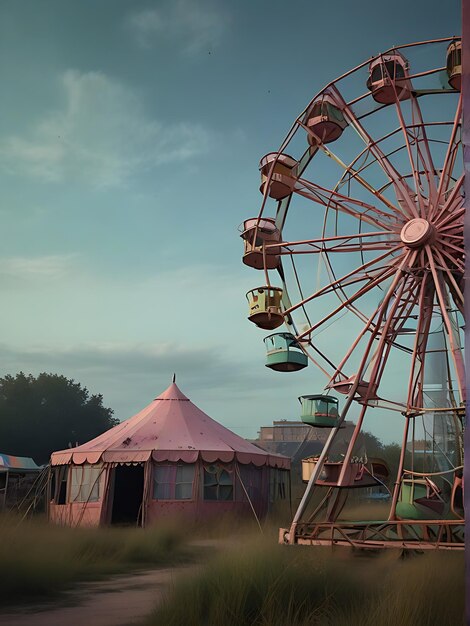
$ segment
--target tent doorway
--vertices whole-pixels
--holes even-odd
[[[138,465],[119,465],[114,468],[114,482],[111,524],[124,524],[141,525],[142,521],[142,514],[144,483],[144,467],[142,463]]]

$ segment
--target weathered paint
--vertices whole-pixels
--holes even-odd
[[[197,407],[181,392],[173,382],[168,389],[141,411],[134,416],[86,443],[75,448],[54,452],[51,457],[51,464],[56,465],[89,463],[94,464],[101,460],[107,463],[131,463],[146,462],[151,458],[156,461],[164,461],[194,463],[199,457],[208,462],[230,462],[235,459],[244,464],[266,465],[289,468],[289,459],[278,455],[269,455],[211,418]]]
[[[251,497],[251,504],[246,495],[246,485],[242,485],[239,470],[240,466],[235,462],[233,469],[233,499],[228,501],[204,500],[203,489],[201,484],[202,460],[197,463],[192,499],[184,500],[159,500],[153,497],[153,470],[158,464],[149,461],[144,488],[144,503],[143,525],[147,526],[160,520],[176,517],[186,517],[195,523],[229,514],[235,517],[253,516],[253,509],[259,519],[267,514],[270,504],[270,472],[273,468],[266,465],[257,467],[253,465],[253,471],[259,472],[259,489],[256,495]],[[49,503],[49,520],[59,525],[82,526],[96,526],[110,523],[113,504],[113,491],[110,487],[113,465],[106,465],[100,480],[100,499],[96,502],[68,502],[64,504]]]
[[[76,526],[94,526],[110,523],[113,513],[115,476],[114,467],[122,465],[144,465],[141,503],[142,525],[148,525],[164,517],[187,516],[196,521],[227,514],[242,515],[255,512],[258,517],[265,516],[270,500],[270,472],[290,469],[290,459],[280,455],[270,454],[248,442],[209,417],[194,405],[173,382],[168,389],[138,414],[82,446],[53,453],[51,462],[54,467],[67,466],[67,492],[64,505],[54,502],[54,496],[59,499],[60,487],[56,486],[56,493],[51,495],[48,512],[50,520],[55,523]],[[154,468],[169,463],[196,463],[191,500],[156,500],[153,494]],[[204,500],[203,464],[230,464],[233,488],[233,500]],[[71,478],[74,467],[81,467],[86,463],[92,465],[95,472],[99,472],[95,482],[99,485],[99,500],[85,502],[71,501]],[[249,502],[241,479],[243,474],[256,484]]]

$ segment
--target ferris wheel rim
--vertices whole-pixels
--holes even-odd
[[[337,89],[336,85],[341,79],[354,73],[368,64],[373,60],[381,59],[391,52],[398,52],[402,49],[430,44],[455,41],[457,37],[448,37],[435,40],[430,40],[408,44],[401,46],[395,46],[386,51],[367,60],[329,83],[316,94],[314,96],[301,114],[297,118],[277,152],[270,153],[270,156],[274,156],[274,163],[279,159],[289,142],[302,124],[302,117],[312,106],[319,97],[323,96],[326,92],[331,93],[337,93],[341,99],[341,94]],[[281,254],[278,267],[286,299],[290,304],[286,309],[287,313],[289,317],[286,321],[288,328],[293,328],[298,339],[305,342],[307,337],[308,342],[312,348],[316,349],[311,341],[313,329],[311,322],[309,332],[299,333],[295,323],[290,314],[295,308],[301,307],[308,322],[309,320],[308,312],[305,308],[304,297],[299,304],[292,306],[290,302],[288,286],[285,279],[285,275],[282,262],[282,255],[286,254],[290,256],[295,272],[295,267],[293,259],[292,245],[301,243],[303,242],[289,242],[289,246],[282,241],[281,248],[285,248]],[[389,220],[389,224],[376,220],[372,225],[377,228],[376,233],[372,233],[372,237],[392,233],[402,236],[402,231],[407,221],[422,220],[420,216],[422,209],[408,213],[399,207],[395,201],[393,208],[395,213],[382,214],[384,218]],[[367,164],[368,153],[370,152],[370,144],[364,146],[361,152],[355,156],[349,166],[345,166],[345,170],[333,189],[323,190],[331,195],[325,207],[325,213],[322,230],[323,245],[326,239],[325,236],[325,225],[329,211],[338,212],[338,204],[332,210],[331,205],[333,197],[336,196],[335,203],[341,195],[338,190],[346,183],[346,178],[348,174],[358,161],[364,156],[365,160],[363,167],[368,167],[377,163],[383,164],[382,159],[387,159],[390,155],[385,154],[385,157],[378,157],[374,154],[374,160]],[[285,221],[289,212],[291,200],[297,193],[301,193],[298,188],[294,187],[289,195],[280,203],[276,212],[276,225],[283,224]],[[413,125],[426,135],[426,130],[433,126],[452,126],[453,132],[457,126],[456,120],[450,120],[431,122],[427,122],[421,117],[419,122]],[[400,133],[405,135],[411,125],[402,122],[396,129],[384,134],[373,142],[373,146],[378,146],[391,136]],[[413,164],[410,159],[412,171],[398,176],[401,186],[405,191],[405,197],[411,187],[407,180],[414,178],[416,183],[416,173],[413,168]],[[325,144],[321,141],[318,145],[312,146],[305,151],[303,159],[307,154],[304,170],[319,149],[325,149]],[[400,260],[399,248],[395,249],[389,246],[395,241],[389,241],[385,256],[389,256],[393,251],[398,253],[393,261],[392,265],[396,265]],[[333,251],[325,249],[320,251],[321,257],[327,259],[330,266],[330,273],[336,281],[336,275],[329,261],[329,254]],[[258,220],[262,217],[268,194],[269,177],[266,186],[265,184],[263,201]],[[364,320],[364,314],[353,306],[348,306],[348,310],[352,310],[360,319]],[[452,298],[455,292],[458,294],[460,290],[458,285],[450,272],[449,277],[454,281]],[[453,190],[458,190],[459,186],[459,181],[454,179],[450,176],[448,183],[454,181]],[[311,181],[304,180],[301,176],[296,180],[307,188]],[[388,172],[390,180],[385,186],[390,187],[394,185],[395,179],[390,176],[390,169]],[[433,73],[440,72],[443,68],[427,71],[417,75],[423,75]],[[361,229],[363,222],[368,220],[363,218],[366,212],[360,213],[359,222]],[[449,253],[444,250],[439,252],[441,265],[443,259]],[[400,100],[397,96],[395,103],[399,114],[400,114]],[[340,284],[339,289],[334,289],[335,293],[341,292],[346,299],[346,295]],[[394,226],[400,225],[400,232],[398,233],[391,224],[390,220],[394,220]],[[401,150],[409,149],[409,145],[401,144],[397,150]],[[338,238],[350,240],[354,237],[345,235]],[[430,139],[430,142],[443,143],[447,143],[441,140]],[[443,182],[442,176],[439,180],[439,191]],[[446,92],[455,94],[455,90],[447,89]],[[437,170],[433,167],[432,174],[437,176]],[[355,233],[355,237],[364,237],[360,230],[361,234]],[[388,279],[389,274],[385,273],[381,278]],[[417,103],[418,97],[413,96],[412,100]],[[361,250],[362,259],[364,259],[363,252],[364,246]],[[300,283],[297,278],[299,290],[301,291]],[[376,207],[371,205],[369,212]],[[448,142],[450,150],[452,139]],[[419,98],[423,97],[424,93],[420,93]],[[385,203],[390,209],[390,202]],[[329,361],[323,354],[324,360]],[[442,297],[438,301],[442,304]],[[410,199],[409,206],[413,205]],[[357,127],[361,128],[359,122]],[[273,168],[269,174],[272,175]],[[375,248],[371,245],[371,250]],[[432,166],[432,157],[430,157]],[[418,177],[420,172],[418,168]],[[341,302],[341,296],[338,296]],[[393,106],[388,104],[385,106]],[[455,249],[459,248],[454,246]]]

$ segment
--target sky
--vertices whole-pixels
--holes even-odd
[[[263,333],[247,321],[246,292],[260,283],[259,275],[241,263],[242,245],[237,228],[243,220],[258,214],[260,203],[258,162],[262,155],[277,148],[298,114],[322,86],[371,56],[394,45],[460,34],[460,2],[429,0],[382,2],[375,0],[325,2],[262,0],[146,0],[41,0],[0,0],[0,77],[2,89],[0,124],[0,329],[0,374],[52,372],[67,375],[99,394],[120,420],[130,417],[166,389],[175,371],[180,388],[205,412],[244,437],[255,437],[259,427],[278,419],[299,419],[298,395],[321,392],[326,380],[312,366],[299,373],[282,375],[264,368]],[[401,428],[380,422],[370,429],[387,441],[398,440]]]

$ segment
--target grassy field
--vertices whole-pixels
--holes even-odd
[[[194,558],[194,549],[189,549],[178,527],[162,527],[146,530],[135,528],[124,528],[82,529],[61,527],[50,525],[42,518],[34,518],[21,522],[17,517],[3,516],[0,520],[0,569],[2,573],[0,589],[0,605],[12,604],[55,595],[78,581],[94,579],[107,575],[144,567],[166,566],[186,562]]]
[[[53,597],[78,582],[143,568],[177,565],[197,560],[203,565],[194,573],[177,578],[164,599],[147,620],[144,626],[183,626],[203,624],[207,626],[395,626],[463,626],[464,596],[464,554],[441,551],[402,557],[394,550],[378,554],[354,553],[347,549],[314,548],[277,545],[277,523],[272,519],[262,535],[254,523],[239,525],[227,520],[183,533],[183,524],[143,530],[131,528],[76,529],[52,526],[39,517],[20,523],[18,517],[0,517],[0,570],[3,574],[0,589],[0,606]],[[206,548],[189,545],[187,537],[198,540],[217,537],[215,542],[200,541]]]
[[[237,539],[234,546],[218,554],[197,574],[179,579],[169,591],[165,600],[145,622],[145,626],[186,626],[190,624],[210,626],[335,626],[463,626],[464,602],[464,553],[435,552],[410,556],[404,559],[395,551],[367,556],[339,549],[277,546],[271,537]]]

